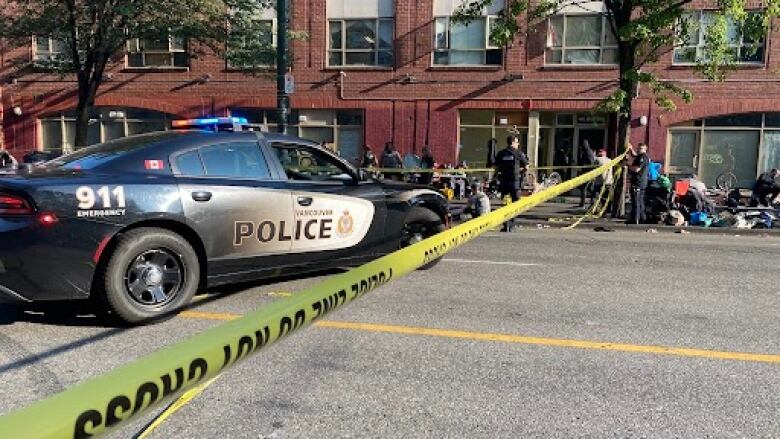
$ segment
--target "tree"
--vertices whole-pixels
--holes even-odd
[[[644,84],[652,93],[657,104],[668,111],[676,110],[675,98],[688,103],[694,98],[689,91],[672,82],[661,79],[654,72],[642,70],[649,64],[657,61],[660,55],[672,49],[676,44],[686,41],[699,26],[698,20],[685,8],[693,0],[603,0],[604,9],[599,14],[605,17],[617,44],[618,88],[594,109],[606,113],[616,113],[618,118],[618,147],[625,148],[629,143],[633,101],[640,85]],[[765,37],[772,21],[780,9],[780,0],[768,0],[761,12],[748,11],[746,0],[718,0],[712,19],[706,27],[703,55],[696,59],[696,71],[711,81],[723,80],[726,74],[735,64],[735,54],[729,46],[729,27],[734,25],[746,40],[759,41]],[[557,14],[565,7],[585,6],[589,2],[581,0],[542,0],[537,3],[530,0],[507,0],[507,6],[491,30],[491,38],[495,45],[505,46],[513,42],[522,31],[520,17],[527,13],[529,25]],[[465,25],[480,15],[483,9],[495,0],[467,0],[455,13],[454,21]]]
[[[37,67],[67,75],[74,75],[77,83],[77,96],[75,146],[86,146],[89,117],[107,68],[116,54],[124,51],[130,41],[137,39],[148,41],[163,41],[174,38],[196,43],[188,53],[192,56],[199,56],[206,49],[222,54],[229,44],[227,55],[234,58],[238,65],[252,67],[268,61],[266,46],[258,41],[268,41],[258,36],[264,25],[257,19],[263,9],[270,7],[270,0],[10,0],[5,3],[0,13],[0,36],[12,45],[29,45],[33,35],[48,37],[59,43],[64,51],[55,59],[39,61]]]

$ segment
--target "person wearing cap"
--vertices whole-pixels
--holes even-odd
[[[495,167],[499,182],[499,189],[502,199],[508,196],[513,203],[519,200],[524,175],[528,165],[528,160],[524,153],[519,150],[520,141],[518,135],[511,135],[507,137],[507,147],[496,154],[495,161]],[[510,232],[514,226],[514,217],[504,224],[501,230],[504,232]]]

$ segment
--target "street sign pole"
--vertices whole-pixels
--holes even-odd
[[[277,57],[277,115],[278,131],[283,134],[287,134],[288,117],[289,107],[289,96],[287,92],[286,82],[286,77],[288,69],[287,60],[287,0],[277,0]]]

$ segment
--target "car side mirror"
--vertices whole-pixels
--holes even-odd
[[[370,175],[365,169],[359,168],[357,172],[357,175],[358,181],[367,181],[370,179]]]

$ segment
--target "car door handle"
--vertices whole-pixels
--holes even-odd
[[[313,198],[309,197],[297,197],[297,203],[301,206],[309,206],[312,204],[313,200]]]
[[[211,192],[203,191],[198,191],[196,192],[192,192],[192,197],[194,201],[201,202],[205,202],[209,201],[212,197],[212,193]]]

